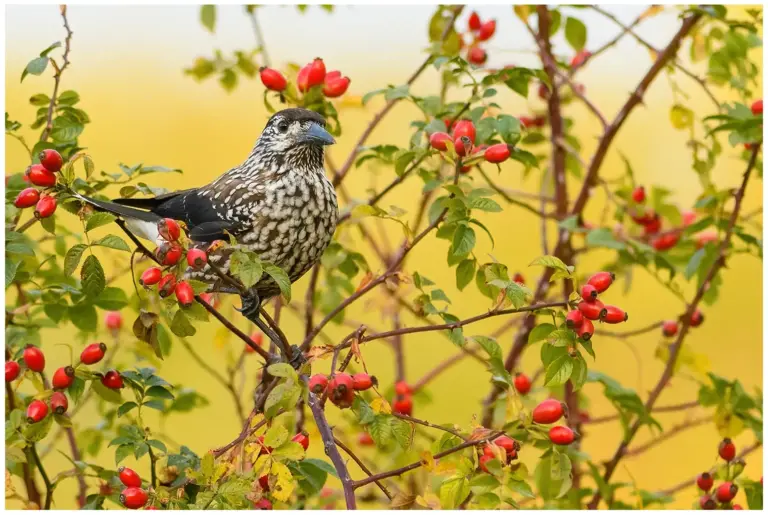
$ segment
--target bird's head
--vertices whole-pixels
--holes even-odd
[[[275,159],[280,162],[286,162],[292,166],[315,166],[322,167],[324,147],[335,143],[334,139],[325,127],[326,123],[324,118],[316,112],[300,108],[288,108],[275,113],[268,121],[256,145],[255,152],[268,159]]]

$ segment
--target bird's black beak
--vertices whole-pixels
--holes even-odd
[[[318,124],[312,123],[308,131],[302,137],[303,142],[311,144],[324,146],[334,144],[335,140],[329,132]]]

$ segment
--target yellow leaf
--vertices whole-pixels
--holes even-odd
[[[435,467],[435,462],[434,458],[431,453],[427,450],[420,453],[420,457],[424,467],[428,472],[432,472]]]
[[[658,54],[654,49],[650,48],[648,48],[648,51],[652,61],[656,61]]]
[[[515,5],[513,9],[518,18],[522,20],[522,21],[526,21],[532,11],[532,6],[528,5]]]
[[[258,457],[255,462],[252,470],[256,477],[261,477],[264,473],[270,469],[270,465],[271,455],[265,454]]]
[[[357,293],[370,284],[373,279],[373,273],[369,270],[363,277],[360,282],[356,290]]]
[[[740,418],[735,416],[729,411],[719,407],[714,417],[714,420],[719,433],[724,438],[734,438],[744,430],[744,423]]]
[[[442,475],[454,472],[457,468],[456,462],[448,460],[439,460],[436,462],[436,466],[433,472],[438,475]]]
[[[249,427],[253,428],[254,427],[261,422],[264,418],[263,414],[259,414],[258,416],[252,418],[250,422]]]
[[[344,95],[341,100],[340,105],[344,107],[363,107],[362,100],[362,96],[356,95]]]
[[[282,502],[286,502],[289,498],[295,487],[295,483],[290,471],[286,465],[278,462],[273,462],[271,468],[271,475],[275,476],[274,486],[272,487],[270,492],[272,497],[276,500]]]
[[[686,129],[692,126],[693,120],[693,112],[689,109],[679,104],[675,104],[671,109],[670,114],[670,119],[673,127],[679,130]]]
[[[664,11],[664,6],[660,5],[653,5],[648,8],[640,15],[640,19],[646,19],[655,16],[659,14]]]
[[[431,493],[425,493],[424,495],[420,495],[416,497],[415,503],[425,508],[435,510],[439,510],[441,506],[439,498],[435,494]]]
[[[387,414],[391,414],[392,410],[390,404],[382,397],[376,397],[371,403],[371,408],[377,415],[382,413]]]
[[[216,467],[214,471],[213,480],[214,483],[218,482],[230,469],[230,463],[225,461],[221,461]]]

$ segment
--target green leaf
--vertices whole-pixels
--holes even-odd
[[[94,298],[100,295],[106,286],[106,278],[102,266],[97,258],[93,255],[89,255],[84,262],[81,271],[81,275],[82,289],[86,296],[90,298]]]
[[[216,6],[214,5],[208,4],[201,6],[200,16],[200,20],[203,26],[208,29],[208,31],[212,33],[215,31],[216,17]]]
[[[487,198],[476,198],[471,201],[469,205],[470,209],[478,209],[483,211],[492,212],[502,212],[502,207],[498,203],[491,199]]]
[[[131,444],[124,444],[117,447],[115,451],[115,464],[118,465],[127,457],[133,454],[134,446]]]
[[[626,245],[622,242],[616,240],[612,231],[606,228],[599,228],[591,231],[587,234],[586,241],[587,246],[592,247],[599,247],[610,248],[618,250],[622,250],[626,249]]]
[[[96,330],[97,326],[97,315],[96,310],[93,305],[81,303],[68,308],[68,317],[77,328],[83,331],[92,332]]]
[[[473,477],[470,481],[470,488],[473,493],[477,495],[493,491],[500,486],[499,480],[491,474],[480,474]]]
[[[588,372],[587,364],[583,357],[580,353],[573,359],[573,370],[570,378],[574,386],[574,390],[579,391],[586,381]]]
[[[684,130],[690,128],[693,124],[694,115],[691,110],[679,104],[675,104],[671,109],[670,114],[670,120],[674,128],[680,130]]]
[[[174,395],[164,387],[159,385],[156,385],[149,388],[146,393],[146,396],[172,400],[174,399]]]
[[[450,254],[457,257],[468,255],[474,247],[476,242],[476,236],[473,229],[467,226],[461,225],[456,230],[454,234]]]
[[[120,237],[115,235],[108,235],[93,242],[92,245],[101,246],[117,250],[121,250],[123,251],[130,252],[130,248],[126,242]]]
[[[507,482],[507,487],[514,492],[529,498],[534,498],[536,497],[528,483],[522,480],[512,478]]]
[[[499,345],[495,339],[489,337],[483,336],[475,336],[471,338],[480,345],[486,352],[489,356],[490,359],[502,359],[502,351]]]
[[[84,392],[85,388],[85,381],[79,377],[75,377],[71,385],[67,388],[67,392],[73,404],[76,405],[78,404]]]
[[[251,252],[236,251],[232,255],[230,261],[230,269],[233,274],[241,280],[246,288],[250,288],[257,284],[263,273],[263,268],[261,263],[256,254]]]
[[[301,394],[301,387],[294,383],[290,382],[282,382],[275,387],[269,394],[265,403],[265,416],[269,419],[274,418],[279,411],[284,408],[289,409],[293,407],[296,403]]]
[[[470,492],[469,481],[464,477],[457,477],[446,480],[440,487],[439,496],[442,509],[455,509],[466,499]]]
[[[96,212],[91,215],[88,219],[86,223],[86,233],[94,229],[111,223],[116,220],[115,216],[109,213],[103,212]]]
[[[133,409],[138,407],[138,404],[134,402],[130,401],[126,402],[119,407],[117,411],[117,418],[121,417],[132,410]]]
[[[544,340],[546,340],[550,333],[552,333],[555,329],[555,325],[548,323],[544,323],[537,326],[533,328],[529,334],[528,341],[529,344]]]
[[[566,39],[574,50],[579,51],[583,49],[586,43],[587,37],[587,28],[578,18],[569,17],[566,19],[565,32]]]
[[[70,248],[67,252],[64,259],[64,275],[69,276],[73,275],[78,266],[83,253],[89,247],[84,244],[77,244]]]
[[[456,286],[461,291],[472,282],[475,274],[476,262],[474,259],[465,259],[456,267]]]
[[[298,461],[304,458],[305,452],[302,446],[298,442],[288,441],[273,450],[272,455],[273,458],[281,461],[287,460],[294,461]]]
[[[572,273],[575,267],[571,266],[568,266],[564,263],[558,258],[554,256],[541,256],[530,263],[529,266],[543,266],[554,269],[563,271],[568,273]]]
[[[21,263],[19,260],[15,262],[7,258],[6,257],[5,264],[5,288],[7,289],[12,283],[15,278],[16,274]]]
[[[278,363],[270,365],[267,369],[267,372],[271,375],[275,377],[291,378],[294,382],[298,382],[298,376],[296,372],[292,366],[287,363]]]
[[[116,404],[121,404],[123,403],[120,391],[108,388],[102,384],[99,379],[95,379],[91,381],[91,390],[95,392],[101,398],[108,402]]]
[[[170,328],[173,333],[180,337],[193,336],[197,333],[195,327],[190,323],[189,319],[181,309],[177,311],[172,320]]]
[[[49,59],[46,57],[39,57],[30,61],[22,72],[21,79],[22,82],[27,75],[27,74],[31,74],[39,76],[44,72],[47,66]]]
[[[545,379],[545,386],[557,386],[565,384],[571,376],[574,367],[572,358],[567,354],[565,354],[552,361],[547,367]]]
[[[291,299],[291,283],[289,277],[282,269],[275,265],[271,264],[264,264],[264,271],[276,282],[280,289],[282,294],[289,303]]]
[[[100,308],[113,311],[119,310],[128,305],[129,300],[125,292],[121,288],[113,287],[106,287],[94,301],[95,305]]]
[[[686,266],[684,274],[686,278],[690,280],[697,272],[702,261],[706,253],[706,249],[702,248],[692,255],[689,261]]]
[[[280,447],[281,445],[289,440],[289,433],[285,427],[279,424],[275,424],[266,432],[264,440],[264,445],[274,448]]]

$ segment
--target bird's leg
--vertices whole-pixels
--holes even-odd
[[[255,290],[252,289],[240,294],[242,304],[241,308],[235,308],[272,340],[279,349],[281,353],[290,364],[295,367],[299,366],[301,362],[298,357],[303,357],[302,353],[295,348],[289,347],[288,343],[285,341],[259,317],[261,301]]]

